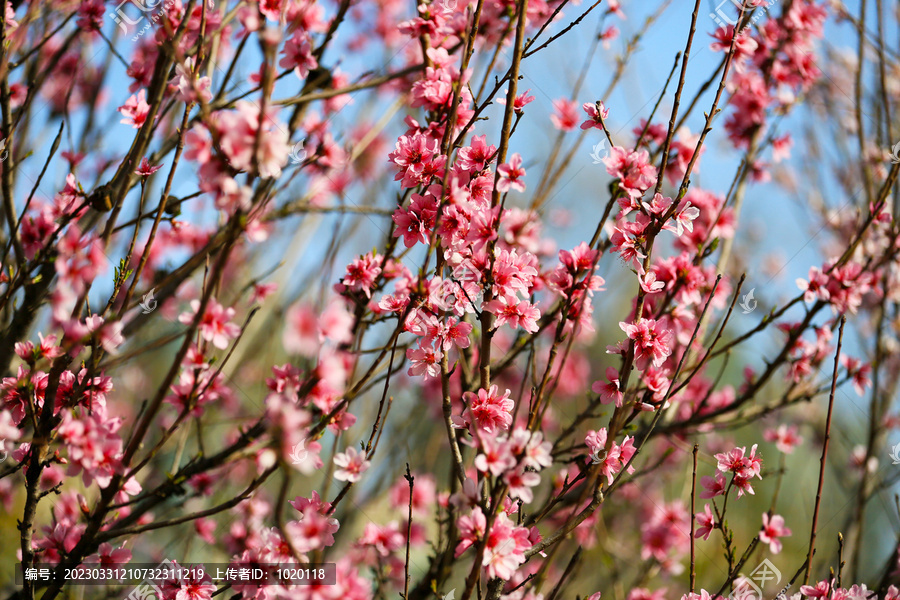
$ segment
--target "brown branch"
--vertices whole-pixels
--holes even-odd
[[[692,472],[691,495],[691,510],[690,543],[690,569],[689,580],[690,586],[689,590],[692,595],[694,593],[696,580],[695,557],[695,516],[696,508],[695,504],[696,496],[696,486],[697,464],[699,444],[695,442],[692,452],[693,461]]]
[[[804,577],[804,585],[808,584],[810,575],[812,559],[815,544],[817,525],[824,480],[825,465],[829,443],[833,409],[837,380],[844,328],[846,317],[842,315],[840,323],[839,335],[835,354],[831,388],[829,399],[823,443],[823,448],[820,460],[820,466],[816,496]]]
[[[412,512],[414,484],[414,476],[411,475],[409,463],[406,463],[406,472],[404,476],[409,486],[409,493],[407,535],[406,541],[404,590],[403,596],[404,600],[408,600],[409,596],[409,587],[410,577],[409,572],[410,550],[410,543],[412,519]]]
[[[180,517],[164,521],[158,521],[135,527],[114,529],[100,533],[96,537],[96,542],[101,543],[119,537],[127,535],[133,535],[147,531],[166,528],[217,514],[234,507],[250,497],[253,493],[264,482],[278,469],[278,464],[268,469],[252,481],[246,489],[233,498],[207,510],[199,511]]]

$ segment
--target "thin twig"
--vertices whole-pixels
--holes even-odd
[[[829,443],[832,417],[842,343],[843,334],[846,317],[842,315],[840,323],[839,335],[835,355],[831,389],[829,399],[824,436],[823,448],[821,456],[817,490],[811,529],[804,579],[804,585],[808,584],[809,580],[816,536],[817,525],[824,480],[825,465]]]

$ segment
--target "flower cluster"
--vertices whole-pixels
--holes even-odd
[[[844,556],[852,562],[842,576],[802,586],[792,600],[871,600],[865,584],[841,587],[874,545],[875,504],[892,480],[877,468],[900,425],[892,400],[900,371],[900,258],[894,197],[898,169],[889,108],[900,104],[897,56],[882,14],[851,15],[839,2],[746,0],[742,19],[711,34],[715,65],[690,60],[662,98],[636,98],[647,85],[624,88],[646,39],[676,39],[653,28],[691,15],[678,3],[603,2],[576,8],[562,0],[442,0],[412,5],[396,0],[321,3],[314,0],[169,0],[152,13],[121,5],[107,15],[101,0],[7,2],[0,35],[9,68],[0,73],[3,270],[0,274],[0,505],[19,520],[13,552],[23,565],[114,565],[162,558],[163,543],[226,558],[231,567],[334,565],[335,582],[222,585],[208,576],[160,582],[164,599],[321,600],[452,597],[503,600],[586,598],[719,600],[702,588],[721,568],[735,597],[751,583],[741,572],[755,547],[779,558]],[[822,457],[823,481],[856,490],[844,555],[822,531],[808,543],[792,536],[804,517],[787,504],[782,475],[813,454]],[[843,424],[816,408],[831,386],[871,397],[865,443],[825,444]],[[595,17],[599,22],[580,77],[525,89],[539,58],[570,58],[573,29]],[[797,239],[802,252],[782,257],[783,216],[752,222],[783,193],[800,200],[821,251]],[[880,598],[900,600],[896,548],[877,582]],[[25,580],[20,596],[66,597],[66,582]],[[782,462],[776,476],[763,478],[760,445],[770,443]],[[858,53],[835,50],[843,26],[861,39]],[[600,56],[617,60],[608,87],[597,80]],[[827,59],[817,57],[829,13],[835,15]],[[694,18],[687,48],[696,58],[704,23]],[[576,178],[588,140],[595,165]],[[734,310],[755,292],[763,311]],[[759,517],[745,493],[771,505]],[[635,30],[615,49],[625,18]],[[691,593],[681,576],[691,558]],[[816,127],[796,129],[811,114]]]

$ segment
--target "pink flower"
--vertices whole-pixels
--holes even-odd
[[[427,516],[436,499],[436,484],[433,476],[425,473],[413,473],[415,477],[412,496],[412,508],[415,515]],[[410,499],[410,489],[409,484],[404,478],[400,478],[391,488],[389,494],[392,507],[399,510],[407,510]]]
[[[752,495],[756,494],[755,493],[751,485],[751,479],[737,476],[735,476],[732,483],[737,490],[737,497],[739,498],[745,493]]]
[[[84,0],[80,5],[78,9],[79,18],[76,23],[79,28],[94,31],[99,31],[102,27],[105,10],[105,4],[103,0]]]
[[[191,57],[186,59],[185,63],[180,63],[176,64],[176,76],[168,83],[177,87],[178,91],[178,98],[184,102],[194,102],[202,98],[203,102],[208,102],[212,99],[211,80],[209,76],[197,77],[194,74],[194,69],[195,59]]]
[[[832,588],[831,583],[823,580],[818,582],[815,586],[806,585],[800,586],[800,592],[810,598],[828,598]]]
[[[739,498],[745,493],[753,495],[754,491],[750,483],[753,477],[761,478],[760,472],[762,464],[762,458],[755,456],[757,445],[753,445],[749,455],[745,456],[746,448],[735,448],[727,453],[721,453],[714,455],[718,462],[717,467],[722,473],[729,471],[733,473],[732,485],[737,488]]]
[[[85,525],[77,524],[66,522],[61,522],[54,525],[47,525],[42,528],[46,537],[35,540],[35,546],[43,551],[41,555],[43,561],[51,563],[55,563],[59,562],[62,554],[71,552],[79,541],[85,529]]]
[[[538,275],[538,263],[537,258],[529,252],[518,252],[514,249],[510,251],[500,250],[497,254],[493,266],[493,285],[492,290],[495,297],[503,297],[510,303],[514,303],[518,294],[528,297]]]
[[[435,110],[450,103],[453,97],[453,78],[447,70],[441,68],[427,67],[424,79],[417,80],[412,87],[412,107],[424,106],[430,110]]]
[[[514,499],[521,499],[524,504],[532,503],[534,497],[531,488],[540,484],[541,478],[537,473],[525,470],[524,466],[520,466],[515,469],[507,472],[504,476],[504,482],[507,483],[509,496]]]
[[[529,89],[515,97],[513,107],[516,114],[520,115],[524,112],[524,107],[535,100],[535,96],[529,96],[530,88]],[[497,99],[497,103],[501,105],[506,105],[506,95],[505,93]]]
[[[217,589],[216,584],[212,582],[210,573],[203,573],[203,570],[189,570],[187,575],[180,578],[164,581],[161,587],[167,598],[173,598],[173,600],[212,600],[213,595]]]
[[[791,135],[788,133],[772,140],[772,145],[773,153],[772,157],[775,162],[780,162],[790,158],[792,142]]]
[[[357,543],[360,546],[368,546],[375,550],[376,553],[382,557],[387,557],[404,546],[405,536],[401,533],[398,522],[394,521],[383,527],[373,523],[368,523],[365,528],[362,535]]]
[[[672,331],[664,327],[662,323],[653,319],[642,318],[637,322],[629,324],[620,321],[619,326],[634,343],[635,353],[635,365],[643,371],[651,361],[654,367],[660,367],[672,352]]]
[[[275,292],[278,288],[278,282],[270,282],[268,283],[256,283],[253,287],[253,291],[250,302],[253,303],[264,303],[265,299]]]
[[[620,0],[608,0],[607,5],[607,14],[612,14],[624,20],[628,19],[621,9],[621,4]]]
[[[575,101],[562,98],[552,101],[552,103],[556,112],[549,117],[555,128],[565,131],[569,131],[574,129],[578,121],[578,115],[576,103]]]
[[[595,103],[585,103],[581,106],[589,118],[582,123],[579,127],[583,130],[594,128],[603,129],[602,125],[603,121],[608,117],[609,109],[604,106],[603,102],[599,101]]]
[[[288,134],[285,127],[278,125],[276,118],[279,108],[268,105],[263,115],[258,104],[241,99],[235,105],[235,110],[223,110],[215,113],[217,128],[219,132],[219,145],[232,168],[240,170],[251,170],[256,167],[261,178],[276,177],[281,175],[283,166],[287,164],[291,149]],[[198,153],[203,151],[204,141],[200,138]],[[238,188],[237,184],[229,182],[229,187]],[[256,134],[261,129],[261,136]],[[218,194],[222,195],[221,191],[216,190]],[[225,192],[233,192],[226,188]]]
[[[494,434],[502,430],[508,430],[512,423],[512,412],[516,402],[509,398],[510,392],[508,388],[501,397],[497,385],[492,385],[489,390],[479,389],[477,393],[465,392],[462,396],[468,406],[461,417],[454,417],[454,424],[459,427],[474,425],[478,429],[488,434]]]
[[[54,214],[54,217],[71,213],[76,209],[75,203],[78,198],[84,195],[74,174],[70,172],[66,177],[66,183],[63,189],[54,196],[54,209],[60,214]]]
[[[346,290],[353,292],[362,292],[367,298],[371,298],[371,290],[375,285],[377,279],[381,272],[381,263],[384,257],[374,253],[360,256],[359,258],[353,260],[347,267],[346,273],[342,279],[337,291],[342,292]]]
[[[611,25],[605,29],[600,35],[604,49],[607,50],[610,48],[611,42],[618,38],[620,33],[618,28],[614,25]]]
[[[69,464],[68,475],[75,475],[81,472],[84,485],[89,486],[95,479],[101,488],[107,487],[115,474],[120,473],[122,468],[121,461],[123,442],[117,432],[121,425],[121,418],[106,418],[104,410],[94,410],[92,414],[85,414],[79,417],[67,412],[57,431],[60,439],[67,447]]]
[[[783,424],[776,429],[769,429],[764,432],[764,440],[771,442],[775,442],[776,448],[780,451],[786,454],[792,453],[795,447],[799,445],[802,441],[802,437],[798,435],[796,426],[790,426]]]
[[[496,186],[498,191],[502,193],[507,193],[511,188],[523,192],[526,190],[524,182],[520,180],[525,176],[525,170],[521,168],[522,160],[520,153],[514,153],[509,162],[499,165],[497,169],[498,180]]]
[[[752,57],[758,46],[758,42],[751,36],[745,34],[745,30],[740,30],[735,43],[735,48],[734,61],[739,64],[738,69],[742,69],[743,65],[739,65],[747,58]],[[710,49],[715,52],[722,51],[727,52],[731,47],[735,32],[735,25],[729,25],[725,27],[720,27],[711,35],[717,40],[710,44]]]
[[[514,329],[521,327],[526,331],[533,333],[537,332],[539,328],[537,321],[540,317],[540,311],[533,305],[526,301],[509,304],[505,296],[497,300],[493,300],[485,305],[484,309],[496,315],[495,327],[499,327],[505,324],[509,324]]]
[[[132,125],[134,129],[139,129],[143,126],[150,111],[150,106],[146,101],[146,89],[141,89],[137,95],[133,95],[127,100],[125,104],[119,107],[118,111],[125,117],[119,122]]]
[[[410,361],[411,365],[408,371],[408,375],[413,376],[417,376],[424,375],[426,379],[430,377],[436,377],[440,376],[440,361],[443,355],[440,350],[435,350],[429,347],[420,347],[418,348],[409,348],[406,352],[407,357]]]
[[[868,270],[864,270],[863,265],[853,260],[842,266],[835,266],[831,274],[828,286],[829,301],[832,305],[832,309],[837,312],[844,312],[849,311],[855,314],[858,308],[862,303],[863,296],[871,290],[875,281],[875,275]],[[831,261],[826,266],[826,271],[831,265]]]
[[[674,226],[667,223],[666,227],[675,232],[677,236],[681,236],[686,229],[689,232],[693,232],[693,221],[700,216],[700,210],[696,207],[691,206],[691,204],[688,200],[683,208],[680,209],[673,218]]]
[[[156,172],[162,168],[162,165],[152,166],[149,163],[147,157],[144,157],[135,173],[136,174],[142,177],[148,177]]]
[[[121,322],[117,321],[104,326],[104,319],[98,315],[92,315],[86,319],[85,323],[87,328],[90,333],[95,334],[100,346],[109,354],[116,354],[116,348],[125,342],[121,332],[123,327]]]
[[[708,476],[703,476],[701,479],[701,484],[704,489],[699,496],[704,499],[712,498],[724,494],[725,492],[726,483],[723,474],[717,472],[714,477]]]
[[[27,216],[21,220],[21,238],[26,256],[30,261],[45,245],[53,233],[58,227],[51,210],[44,210],[33,216]]]
[[[651,592],[648,588],[634,588],[628,593],[627,600],[666,600],[665,591],[666,593],[666,588],[661,588]]]
[[[298,552],[305,553],[324,549],[335,544],[334,534],[339,530],[340,525],[337,519],[328,516],[327,512],[330,508],[330,504],[321,502],[314,490],[311,501],[299,496],[290,503],[300,513],[298,520],[288,522],[285,527],[285,532]],[[335,479],[341,479],[336,473]],[[340,455],[335,456],[335,463]],[[345,481],[356,481],[358,478]]]
[[[85,154],[71,151],[61,151],[60,156],[70,163],[70,168],[73,168],[82,162],[85,157]]]
[[[204,314],[199,323],[199,330],[202,338],[211,343],[217,348],[226,349],[230,340],[236,338],[241,332],[240,326],[231,322],[236,312],[233,308],[225,308],[214,299],[210,298]],[[200,300],[191,300],[192,313],[188,312],[182,313],[179,317],[179,321],[184,324],[192,323],[200,307]]]
[[[512,453],[516,456],[521,456],[521,465],[538,470],[551,466],[553,461],[551,456],[552,444],[548,441],[543,441],[543,434],[539,431],[533,433],[520,427],[514,430],[509,436],[509,440],[512,445]]]
[[[726,453],[719,453],[715,455],[718,470],[724,473],[730,471],[737,477],[749,479],[755,476],[761,479],[760,473],[762,462],[761,457],[756,456],[757,445],[753,445],[749,454],[745,457],[746,447],[736,448]]]
[[[623,191],[631,198],[638,198],[646,191],[657,183],[657,169],[649,162],[649,153],[645,150],[630,151],[615,145],[610,151],[610,155],[603,159],[609,174],[619,180],[619,184]]]
[[[347,309],[344,301],[340,298],[334,298],[322,313],[319,318],[318,324],[319,336],[320,341],[324,342],[326,340],[338,345],[349,343],[353,340],[354,336],[353,328],[354,324],[354,317]]]
[[[768,543],[772,553],[776,554],[780,552],[782,548],[782,543],[778,538],[792,535],[791,530],[785,527],[783,517],[779,515],[774,515],[770,518],[768,513],[763,513],[762,517],[763,525],[759,535],[759,540],[764,543]]]
[[[715,519],[710,509],[709,504],[704,504],[704,513],[697,513],[695,516],[697,523],[697,525],[694,536],[696,538],[703,538],[704,540],[708,540],[710,534],[715,527]]]
[[[184,157],[188,160],[196,161],[202,164],[206,164],[212,160],[213,144],[211,134],[209,130],[201,124],[197,124],[185,133],[184,137],[185,143]]]
[[[448,351],[454,346],[461,348],[468,348],[470,344],[469,335],[474,327],[470,324],[462,321],[457,323],[455,318],[451,318],[444,327],[440,337],[441,341],[441,346],[444,351]]]
[[[649,518],[644,523],[641,528],[641,540],[642,544],[641,557],[645,559],[650,558],[663,562],[669,561],[672,550],[682,554],[690,544],[684,533],[690,528],[690,515],[679,500],[662,506],[656,506]]]
[[[130,562],[132,555],[131,551],[123,547],[115,548],[109,543],[102,543],[99,547],[97,553],[89,556],[85,558],[84,563],[89,564],[99,564],[103,566],[110,566],[112,567]]]
[[[315,69],[318,65],[317,61],[313,55],[308,32],[302,29],[297,29],[292,37],[286,42],[283,50],[284,56],[279,62],[279,67],[292,69],[299,79],[304,80],[308,76],[310,69]]]
[[[455,550],[455,556],[458,557],[482,537],[486,529],[486,519],[479,506],[475,506],[470,515],[461,515],[458,520],[457,524],[459,532],[459,542]],[[475,488],[474,481],[467,479],[464,486],[464,490],[471,488],[470,491],[475,492]]]
[[[396,225],[393,236],[398,237],[403,236],[405,245],[408,249],[418,243],[427,244],[429,235],[434,226],[438,207],[436,199],[431,194],[422,195],[413,193],[411,197],[412,201],[408,208],[398,207],[392,216],[392,218]]]
[[[593,250],[587,243],[583,242],[570,251],[564,250],[559,250],[558,257],[562,264],[571,275],[591,269],[599,254],[598,250]]]
[[[525,527],[516,526],[502,511],[496,519],[493,526],[488,534],[488,538],[483,557],[482,565],[486,568],[487,576],[491,578],[496,577],[507,581],[513,578],[519,565],[525,562],[524,552],[532,545],[529,539],[529,530]]]
[[[359,481],[363,472],[369,468],[370,464],[364,452],[357,451],[354,447],[350,446],[342,453],[336,454],[333,459],[334,464],[339,468],[334,475],[335,479],[342,481],[353,482]]]
[[[492,145],[488,146],[486,142],[486,135],[480,136],[473,136],[472,142],[470,146],[462,148],[458,151],[456,164],[460,167],[467,171],[475,172],[482,171],[489,163],[493,158],[496,151],[496,147]]]
[[[613,482],[615,477],[630,460],[636,450],[633,444],[633,438],[627,436],[621,446],[613,442],[608,450],[606,449],[608,433],[605,427],[600,429],[588,431],[585,437],[585,443],[588,449],[592,463],[600,465],[600,472],[607,478],[609,485]],[[629,467],[626,471],[630,473],[634,471],[634,467]]]
[[[808,281],[801,278],[796,279],[796,283],[799,289],[804,292],[804,302],[812,302],[817,299],[827,302],[830,298],[830,294],[827,287],[829,283],[829,277],[823,273],[816,267],[811,267],[809,271]]]
[[[516,460],[512,453],[510,445],[506,439],[501,439],[491,436],[483,436],[481,439],[482,452],[475,457],[474,464],[477,469],[482,472],[489,472],[495,476],[499,476],[516,466]]]
[[[0,413],[0,440],[4,440],[4,442],[12,442],[19,439],[21,437],[22,433],[16,425],[16,421],[9,410],[2,410]],[[7,449],[3,447],[7,444],[0,444],[0,452]]]
[[[841,355],[841,361],[847,370],[848,374],[851,378],[853,386],[859,396],[863,396],[866,388],[871,386],[870,374],[872,370],[871,364],[863,363],[858,359],[845,355]]]
[[[76,293],[80,293],[106,268],[108,261],[103,251],[103,242],[92,234],[82,235],[77,227],[70,227],[58,242],[59,254],[56,259],[55,268],[61,280],[65,281],[70,289]]]
[[[442,177],[444,173],[443,167],[446,162],[446,157],[440,154],[440,141],[424,134],[416,134],[411,136],[404,135],[399,137],[396,143],[395,150],[388,155],[389,160],[401,169],[395,174],[395,180],[400,180],[402,187],[407,188],[415,187],[420,184],[428,184],[432,177]]]
[[[614,402],[617,407],[623,406],[623,394],[620,388],[619,372],[613,367],[607,367],[605,372],[608,382],[604,384],[600,381],[596,381],[592,386],[592,391],[600,395],[601,403],[606,404]]]
[[[300,354],[304,356],[314,356],[320,347],[319,331],[316,314],[312,307],[301,302],[290,307],[286,314],[285,325],[282,337],[282,342],[286,351],[291,354]]]
[[[648,295],[658,293],[665,288],[666,284],[665,282],[656,280],[656,275],[654,271],[648,270],[643,276],[639,278],[639,284],[642,290]]]

